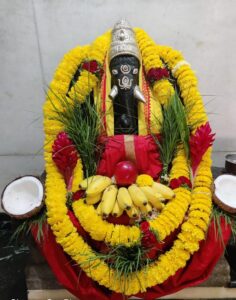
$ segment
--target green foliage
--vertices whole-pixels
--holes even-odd
[[[225,245],[223,239],[221,224],[221,218],[224,218],[227,225],[230,225],[232,232],[232,236],[235,242],[236,240],[236,217],[235,213],[234,215],[224,211],[217,206],[215,205],[214,204],[211,216],[212,221],[213,219],[215,230],[215,235],[217,239],[220,239],[224,247],[225,247]]]
[[[97,144],[97,138],[99,134],[102,125],[101,118],[95,106],[89,97],[85,99],[84,103],[80,103],[77,99],[70,100],[66,97],[60,97],[54,93],[59,101],[61,107],[59,108],[54,104],[50,97],[49,98],[53,106],[55,115],[51,117],[54,120],[61,122],[64,126],[65,130],[69,136],[74,142],[77,149],[82,160],[86,178],[87,177],[91,176],[97,172],[96,171],[97,163],[99,159],[101,150]]]
[[[183,144],[186,156],[189,158],[189,143],[190,129],[187,123],[186,110],[181,101],[176,91],[175,93],[171,98],[169,102],[166,106],[162,108],[163,118],[161,125],[161,141],[159,141],[153,133],[153,137],[160,150],[160,154],[163,165],[163,170],[162,177],[167,176],[168,172],[168,168],[175,154],[178,144],[182,143]],[[155,121],[160,122],[159,119]]]
[[[43,230],[43,226],[49,226],[47,225],[46,224],[46,209],[44,208],[36,215],[30,218],[18,221],[18,223],[15,230],[11,237],[11,241],[9,242],[16,242],[22,239],[24,239],[29,235],[32,228],[36,226],[38,230],[37,233],[37,240],[40,241],[43,239],[43,234],[44,236]]]
[[[122,246],[124,245],[119,245],[115,247],[109,249],[107,253],[94,253],[94,256],[88,257],[85,264],[89,266],[92,262],[97,260],[98,258],[102,261],[105,261],[115,272],[116,280],[120,282],[120,286],[123,291],[125,291],[129,283],[130,274],[134,273],[138,271],[143,268],[147,268],[152,261],[147,255],[148,250],[143,248],[139,243],[130,247]],[[91,272],[94,267],[98,267],[96,265],[91,268]],[[121,281],[122,276],[126,280]]]

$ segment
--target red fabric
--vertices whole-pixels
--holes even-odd
[[[144,136],[140,136],[134,135],[134,145],[136,160],[136,164],[139,174],[148,174],[154,178],[157,178],[160,173],[162,169],[162,164],[161,164],[157,146],[151,135]],[[97,174],[113,177],[115,167],[118,162],[126,160],[125,148],[124,141],[124,135],[117,135],[110,137],[102,137],[99,143],[104,145],[105,149],[103,153],[97,170]]]
[[[50,229],[46,232],[47,228],[45,225],[44,230],[45,235],[43,240],[40,244],[37,240],[37,228],[32,228],[32,233],[35,240],[42,253],[48,262],[58,281],[75,296],[82,300],[88,300],[92,299],[103,300],[123,300],[123,295],[112,292],[90,279],[63,251],[62,247],[56,243],[54,235]],[[200,250],[194,254],[184,269],[180,269],[175,275],[171,277],[162,284],[148,289],[146,293],[140,293],[134,296],[140,297],[146,300],[151,300],[166,295],[177,292],[177,291],[190,286],[196,285],[207,279],[223,252],[223,247],[221,241],[216,239],[215,234],[214,223],[210,224],[206,241],[201,241]],[[222,233],[224,242],[227,243],[231,233],[230,226],[225,223],[224,219],[221,220]],[[77,224],[73,218],[73,222],[79,230],[81,226],[77,220]]]

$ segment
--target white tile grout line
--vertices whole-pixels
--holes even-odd
[[[229,298],[232,299],[236,299],[236,288],[214,287],[195,287],[191,288],[187,288],[176,293],[159,298],[162,299],[183,299],[181,300],[188,299],[225,299]],[[68,290],[61,289],[57,290],[29,290],[28,300],[75,300],[78,299],[67,291]],[[132,297],[128,299],[141,299],[139,298]]]

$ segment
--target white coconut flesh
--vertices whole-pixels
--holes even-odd
[[[6,188],[3,194],[2,199],[2,203],[5,209],[9,214],[16,215],[22,215],[27,213],[31,211],[35,208],[40,206],[42,202],[44,192],[42,183],[36,178],[32,176],[27,176],[17,179],[9,184]]]
[[[215,195],[220,201],[229,206],[236,209],[236,176],[230,175],[221,175],[214,181],[215,185]]]

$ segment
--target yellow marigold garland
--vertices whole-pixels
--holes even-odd
[[[151,39],[145,31],[141,29],[135,29],[136,37],[140,50],[142,57],[143,63],[146,73],[152,68],[163,68],[164,66],[158,54],[155,42]],[[163,79],[156,81],[153,86],[153,91],[156,99],[162,104],[167,104],[169,99],[174,93],[174,89],[170,82],[169,83],[168,79],[163,78]]]
[[[198,89],[198,81],[194,73],[189,64],[185,61],[183,56],[181,52],[173,49],[171,47],[161,46],[156,46],[157,52],[160,57],[167,65],[172,72],[172,74],[177,81],[177,83],[180,89],[180,93],[185,105],[187,109],[187,117],[189,125],[194,129],[203,124],[207,122],[207,117],[201,95]]]
[[[97,76],[86,70],[82,70],[79,77],[77,81],[69,93],[70,98],[72,99],[76,99],[80,102],[84,102],[86,98],[96,86],[99,80]],[[112,33],[108,32],[103,35],[97,38],[92,44],[88,51],[86,59],[90,61],[94,60],[96,61],[101,65],[103,65],[108,48],[110,43],[111,34]]]
[[[67,210],[65,202],[65,197],[66,189],[64,181],[62,177],[51,160],[47,165],[48,178],[46,183],[47,185],[47,195],[46,202],[49,216],[48,220],[59,244],[63,247],[64,251],[74,259],[81,267],[85,271],[89,277],[110,289],[117,292],[121,292],[127,295],[131,295],[140,292],[144,292],[147,288],[165,281],[169,276],[174,275],[178,269],[184,267],[191,254],[199,249],[199,240],[204,239],[204,235],[206,231],[207,227],[203,228],[201,221],[209,222],[209,213],[205,213],[204,218],[200,210],[194,209],[190,214],[188,219],[181,227],[181,232],[178,237],[173,246],[170,250],[163,254],[153,263],[149,267],[139,271],[135,274],[131,274],[129,280],[129,285],[125,291],[116,279],[115,271],[109,268],[109,266],[98,258],[89,263],[87,259],[95,255],[90,246],[86,244],[76,231],[67,214]],[[211,162],[209,158],[209,150],[204,157],[198,169],[206,169],[206,165],[210,166]],[[191,217],[192,212],[200,213],[199,217]],[[121,282],[125,282],[125,278],[121,277]],[[207,181],[205,187],[209,188],[209,184]],[[140,278],[141,286],[137,279]],[[55,185],[58,187],[55,192]],[[211,195],[208,196],[210,200]]]
[[[95,254],[89,245],[81,238],[67,215],[66,198],[66,188],[64,180],[62,176],[58,171],[52,159],[52,144],[56,134],[63,129],[59,122],[51,120],[52,110],[51,103],[48,98],[44,107],[44,111],[45,119],[44,124],[46,136],[45,141],[45,156],[47,177],[46,182],[46,201],[48,221],[52,229],[57,241],[63,248],[66,253],[72,257],[89,276],[100,284],[105,286],[111,290],[129,295],[135,294],[139,292],[144,292],[147,288],[163,282],[170,276],[175,274],[178,269],[184,267],[191,254],[199,249],[199,240],[204,239],[204,235],[207,229],[210,216],[211,206],[211,173],[210,169],[211,163],[211,148],[206,152],[199,166],[198,171],[194,183],[188,217],[187,221],[182,224],[180,233],[172,248],[168,251],[160,256],[157,260],[148,267],[135,273],[131,273],[129,277],[129,284],[125,291],[121,283],[126,281],[122,275],[120,280],[118,281],[114,270],[110,269],[106,263],[98,258],[89,263],[88,258],[93,257]],[[176,190],[176,199],[169,203],[157,219],[150,222],[151,227],[158,230],[161,234],[162,239],[166,236],[182,221],[190,201],[190,192],[182,187]],[[74,69],[69,66],[63,74],[63,68],[59,66],[58,70],[58,74],[51,85],[52,90],[56,89],[56,93],[63,94],[67,92],[70,81],[76,69],[76,64],[74,61]],[[173,164],[172,177],[179,176],[177,166],[175,169],[175,163],[180,165],[183,172],[187,172],[181,148],[180,148]],[[82,176],[82,169],[81,162],[78,161],[74,174],[75,181],[79,181]],[[113,229],[110,227],[107,233],[112,244]],[[86,52],[81,49],[82,53],[80,59],[82,60]],[[189,120],[195,120],[190,111]],[[126,234],[130,235],[130,228],[126,228]],[[133,233],[132,240],[138,239]],[[117,230],[117,236],[121,235],[121,231]],[[77,201],[74,206],[83,202]],[[75,190],[76,182],[72,189]],[[53,92],[49,96],[54,97]],[[178,214],[174,213],[178,210]]]

